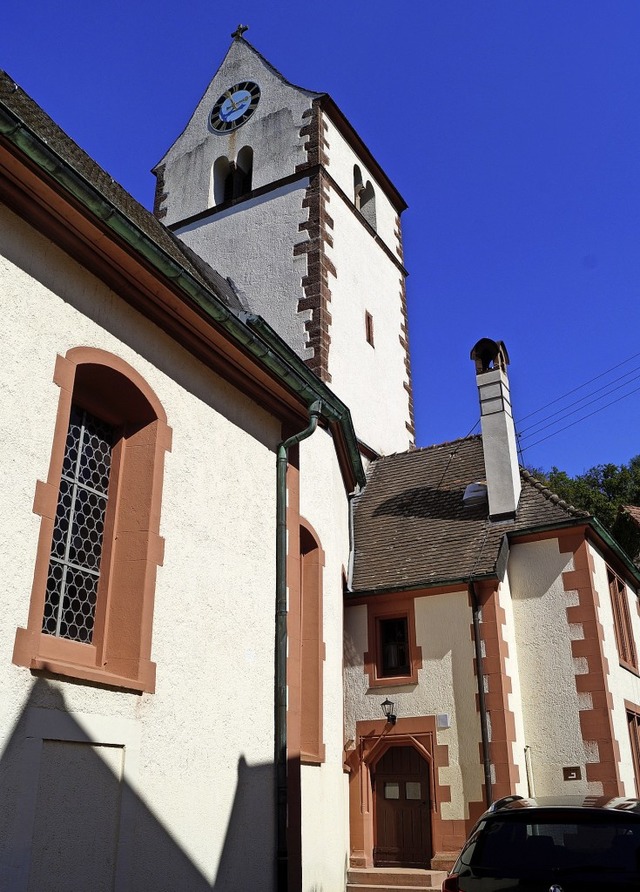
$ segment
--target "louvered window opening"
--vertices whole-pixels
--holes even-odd
[[[53,533],[42,629],[44,633],[83,643],[91,643],[94,627],[98,584],[102,554],[114,428],[84,410],[73,405],[66,441],[61,481]]]

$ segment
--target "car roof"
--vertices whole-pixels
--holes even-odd
[[[494,802],[484,814],[483,818],[492,815],[535,810],[565,810],[582,811],[589,810],[602,812],[609,811],[623,812],[640,816],[640,799],[628,797],[582,796],[546,797],[526,798],[515,795],[504,797]]]

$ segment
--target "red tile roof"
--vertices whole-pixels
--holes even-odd
[[[485,472],[481,436],[473,437],[380,458],[370,466],[367,485],[355,501],[354,526],[355,550],[352,589],[354,593],[426,586],[496,574],[500,551],[505,534],[532,528],[571,523],[587,516],[565,503],[528,473],[522,469],[522,491],[515,520],[492,523],[488,518],[487,503],[464,505],[463,495],[469,483],[485,482]]]

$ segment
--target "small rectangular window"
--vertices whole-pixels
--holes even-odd
[[[374,332],[373,317],[369,312],[365,311],[365,326],[366,340],[373,348],[374,344]]]
[[[399,783],[395,782],[384,782],[384,798],[396,800],[400,798],[400,788]]]
[[[422,665],[422,651],[416,639],[415,604],[413,598],[394,595],[378,600],[367,607],[367,620],[369,648],[364,655],[365,668],[371,688],[414,684],[418,683],[418,672]]]
[[[383,677],[392,677],[410,674],[410,665],[408,627],[407,616],[402,617],[379,620],[381,664],[379,673]]]

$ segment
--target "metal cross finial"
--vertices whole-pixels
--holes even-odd
[[[246,31],[247,31],[249,26],[243,25],[244,24],[239,24],[236,30],[231,34],[232,38],[237,39],[241,38]]]

